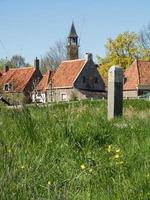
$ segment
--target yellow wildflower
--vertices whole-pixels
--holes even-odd
[[[121,165],[125,162],[121,161],[120,162],[116,162],[117,165]]]
[[[79,167],[83,170],[85,169],[85,165],[83,164]]]
[[[107,149],[108,152],[110,153],[112,149],[112,145],[109,145]]]
[[[52,182],[48,181],[48,185],[51,185],[51,183]]]
[[[26,167],[23,165],[22,164],[21,169],[24,169]]]
[[[91,174],[93,170],[91,169],[89,169],[89,171]]]
[[[120,158],[119,157],[119,154],[117,154],[113,157],[116,159]]]
[[[116,153],[120,153],[120,149],[116,149]]]
[[[116,153],[120,153],[120,148],[118,148],[117,150],[116,148]]]

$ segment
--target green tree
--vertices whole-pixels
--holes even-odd
[[[3,69],[4,64],[5,66],[6,60],[6,59],[0,59],[0,69]]]
[[[5,65],[9,66],[9,68],[18,67],[30,67],[32,66],[28,63],[25,63],[25,61],[24,57],[23,57],[19,55],[15,55],[13,56],[9,59],[5,58],[7,59],[0,59],[0,69],[3,69]]]
[[[139,41],[139,36],[136,34],[132,32],[126,32],[119,34],[115,39],[109,38],[107,41],[105,46],[106,50],[106,55],[104,58],[100,57],[98,57],[98,61],[100,66],[99,69],[99,71],[104,79],[104,80],[107,85],[107,79],[108,69],[113,65],[119,65],[124,69],[126,69],[136,58],[140,59],[144,57],[146,57],[146,52],[144,48],[141,45]]]
[[[0,59],[0,69],[3,69],[5,65],[8,65],[10,69],[11,67],[12,69],[12,63],[10,61],[10,59],[9,61],[6,57],[6,59]]]

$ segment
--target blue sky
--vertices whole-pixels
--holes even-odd
[[[134,0],[69,0],[0,0],[0,58],[10,57],[15,54],[20,54],[25,57],[26,61],[32,64],[32,62],[36,56],[40,57],[45,55],[51,45],[52,46],[57,40],[64,40],[67,36],[69,32],[72,21],[73,20],[75,24],[77,32],[80,37],[80,44],[82,53],[91,52],[94,56],[98,55],[105,56],[105,50],[104,46],[108,37],[114,38],[117,34],[126,31],[130,31],[139,32],[143,26],[146,26],[150,20],[150,0],[144,0],[140,1]]]

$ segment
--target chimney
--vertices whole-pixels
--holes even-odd
[[[87,61],[92,60],[93,60],[93,56],[92,53],[86,53],[85,57]]]
[[[4,72],[7,72],[9,70],[9,66],[7,65],[5,65],[4,68]]]
[[[37,69],[35,70],[39,70],[39,68],[40,62],[38,58],[36,56],[36,59],[34,61],[34,67]]]

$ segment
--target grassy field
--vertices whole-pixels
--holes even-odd
[[[7,109],[2,106],[0,108],[0,200],[49,200],[47,199],[57,200],[146,200],[150,199],[150,101],[138,100],[129,100],[124,102],[124,117],[118,118],[112,121],[107,120],[106,101],[88,101],[53,105],[46,107],[25,107],[22,109]]]

